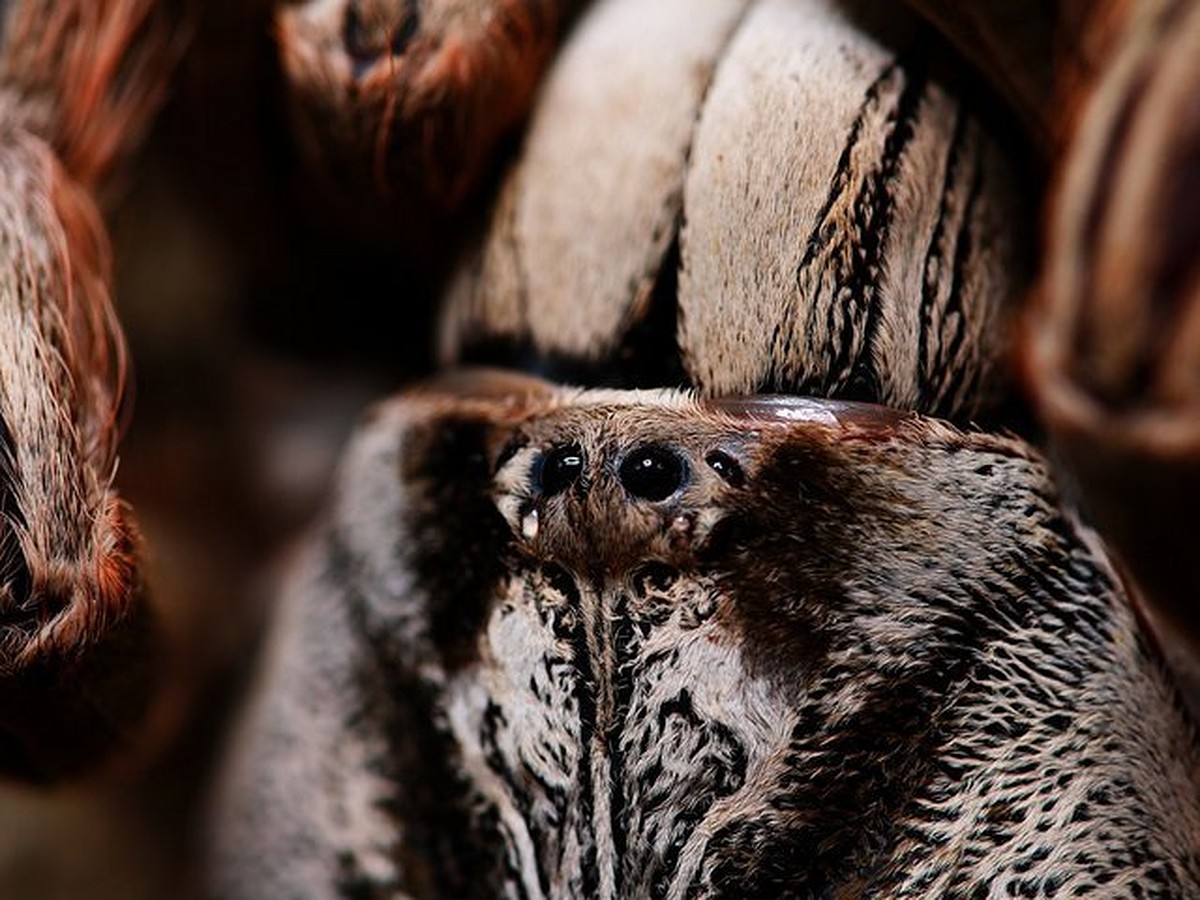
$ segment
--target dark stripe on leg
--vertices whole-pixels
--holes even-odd
[[[882,294],[880,282],[896,204],[893,188],[906,152],[914,136],[925,92],[927,79],[924,72],[906,64],[905,71],[909,74],[894,117],[892,130],[885,143],[879,167],[872,176],[855,206],[852,234],[862,243],[845,290],[849,296],[863,296],[865,308],[864,337],[858,357],[854,360],[846,377],[846,388],[837,395],[862,400],[879,400],[879,377],[874,366],[874,352],[882,310]]]

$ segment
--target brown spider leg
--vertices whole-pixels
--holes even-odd
[[[1063,102],[1072,119],[1051,199],[1046,260],[1026,335],[1025,368],[1040,411],[1095,523],[1117,550],[1149,600],[1200,643],[1200,526],[1196,512],[1200,504],[1200,103],[1200,2],[1096,3],[1084,28],[1108,50],[1072,67],[1065,84],[1080,91]]]
[[[80,772],[137,743],[163,670],[161,635],[146,598],[134,516],[112,487],[126,373],[126,351],[111,301],[110,247],[95,195],[157,107],[171,63],[178,52],[155,0],[22,0],[8,4],[0,40],[0,398],[0,772],[45,782]]]
[[[524,117],[560,34],[578,0],[471,0],[464,2],[397,0],[312,0],[284,5],[275,17],[280,60],[296,142],[316,177],[306,187],[317,190],[357,230],[367,235],[400,233],[410,242],[429,242],[429,232],[460,208],[492,167],[500,143]]]

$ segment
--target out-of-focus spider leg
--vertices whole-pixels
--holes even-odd
[[[1200,383],[1200,35],[1200,3],[1187,0],[1133,3],[1094,3],[1081,33],[1082,53],[1064,83],[1077,92],[1063,99],[1071,124],[1057,169],[1048,221],[1048,242],[1040,286],[1027,329],[1026,368],[1039,409],[1094,521],[1118,551],[1147,598],[1196,642],[1200,641]]]
[[[499,143],[526,114],[565,23],[580,0],[433,0],[311,0],[282,6],[276,18],[280,58],[295,138],[311,165],[312,186],[359,231],[394,234],[399,227],[404,240],[418,244],[427,241],[432,227],[457,209],[491,168]]]
[[[144,588],[136,524],[113,487],[126,365],[123,339],[112,308],[109,242],[96,197],[126,150],[138,139],[156,108],[179,47],[156,0],[19,0],[0,6],[0,306],[0,773],[46,782],[90,768],[141,741],[164,678],[161,638]]]

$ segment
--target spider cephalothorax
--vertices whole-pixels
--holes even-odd
[[[378,410],[347,461],[339,510],[296,594],[284,664],[269,688],[230,803],[277,817],[269,837],[240,827],[224,836],[227,864],[245,895],[289,896],[314,878],[434,896],[599,897],[951,896],[1011,892],[1036,896],[1138,885],[1154,896],[1188,896],[1200,887],[1200,809],[1190,795],[1194,762],[1190,729],[1107,564],[1080,528],[1061,512],[1044,463],[1027,444],[872,407],[784,398],[705,402],[678,393],[577,392],[509,382],[512,399],[476,400],[460,380],[446,393],[435,386]],[[320,649],[330,633],[349,643]],[[312,739],[303,755],[285,748]]]

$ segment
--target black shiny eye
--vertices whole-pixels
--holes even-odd
[[[725,481],[733,487],[742,487],[745,483],[745,475],[738,461],[728,453],[720,450],[713,450],[705,458],[706,463]]]
[[[633,450],[621,464],[618,474],[622,485],[632,496],[651,501],[660,501],[674,494],[684,482],[686,466],[682,458],[672,450],[658,445],[646,445]]]
[[[544,456],[538,475],[538,483],[544,495],[551,496],[562,492],[578,479],[583,470],[583,453],[578,445],[572,444],[554,448]]]

